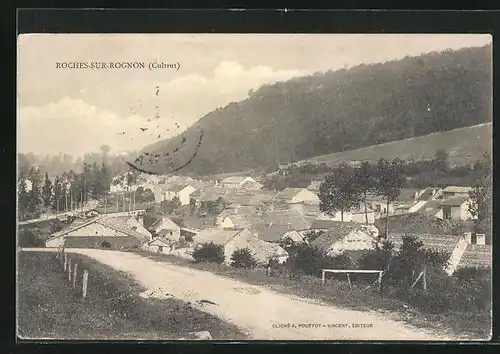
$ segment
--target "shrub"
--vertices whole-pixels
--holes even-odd
[[[388,268],[394,247],[394,243],[389,240],[385,240],[381,245],[377,244],[375,249],[368,252],[359,260],[359,264],[360,268],[365,269],[372,269],[383,270]]]
[[[326,256],[322,257],[321,268],[324,269],[353,269],[355,268],[355,264],[352,260],[346,253],[344,253],[334,256]]]
[[[50,229],[51,233],[55,233],[60,231],[63,229],[64,223],[58,220],[59,219],[54,219],[56,220],[51,221],[50,225]]]
[[[300,244],[286,251],[290,252],[289,253],[289,257],[286,264],[290,272],[295,274],[298,273],[303,273],[309,275],[315,275],[317,276],[321,274],[321,271],[324,257],[321,252],[317,249],[308,245],[304,244]]]
[[[478,282],[488,280],[491,278],[491,269],[489,268],[464,267],[456,270],[453,275],[460,283],[464,283],[469,282],[476,281]]]
[[[196,263],[206,262],[211,263],[216,263],[220,264],[225,261],[224,246],[216,245],[212,242],[203,245],[199,248],[195,249],[192,255]]]
[[[245,249],[239,249],[235,250],[231,256],[231,266],[237,268],[252,269],[256,267],[257,263],[257,262],[248,248],[243,248]]]
[[[40,238],[41,234],[39,229],[37,228],[29,228],[19,232],[18,241],[19,246],[22,247],[45,247],[45,242]]]

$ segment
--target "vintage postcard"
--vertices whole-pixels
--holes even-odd
[[[17,109],[17,327],[18,339],[107,340],[374,340],[473,341],[491,339],[492,283],[491,209],[492,161],[492,36],[484,34],[182,34],[25,34],[18,36]]]

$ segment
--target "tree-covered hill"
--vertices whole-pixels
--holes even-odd
[[[428,54],[380,64],[362,65],[348,69],[316,74],[262,87],[245,100],[232,103],[207,114],[181,135],[146,148],[144,152],[154,152],[163,156],[166,152],[176,152],[178,164],[192,156],[202,127],[203,139],[195,158],[178,173],[208,174],[234,172],[251,168],[271,167],[316,156],[338,152],[485,123],[492,120],[492,89],[491,46]],[[160,162],[157,172],[168,172],[172,167]],[[194,105],[197,97],[192,97]]]

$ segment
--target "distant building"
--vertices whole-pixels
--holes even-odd
[[[442,212],[442,219],[449,220],[458,221],[462,221],[471,220],[472,216],[469,211],[468,208],[470,201],[469,195],[457,195],[459,196],[450,197],[444,200],[440,203],[440,207]]]
[[[170,241],[179,242],[181,235],[181,229],[179,225],[178,225],[168,217],[162,217],[152,224],[149,229],[154,236],[160,237]]]
[[[158,237],[153,239],[153,240],[149,242],[144,244],[142,248],[147,251],[156,253],[165,254],[170,254],[175,248],[175,247],[172,242],[167,239],[165,239],[161,237]]]
[[[162,184],[155,186],[153,192],[155,196],[155,202],[170,201],[176,198],[180,199],[181,205],[188,205],[190,202],[190,197],[192,193],[196,191],[196,188],[188,184],[166,183],[168,184]]]
[[[468,196],[472,189],[471,187],[450,186],[449,186],[445,188],[444,188],[442,192],[443,198],[445,199],[450,197],[459,196]]]
[[[394,214],[395,210],[395,206],[393,202],[389,202],[388,205],[385,197],[373,194],[367,195],[366,203],[369,208],[374,211],[376,219],[377,218],[384,216],[388,213],[389,215]]]
[[[283,201],[290,204],[297,203],[315,204],[319,204],[320,201],[317,195],[309,190],[304,188],[292,188],[288,187],[283,190],[277,194],[276,199],[280,201]]]
[[[232,189],[241,188],[247,183],[250,182],[256,182],[253,178],[249,177],[241,176],[231,176],[233,177],[228,177],[224,179],[220,182],[220,186],[224,188]]]
[[[335,223],[327,231],[322,234],[311,243],[311,246],[316,248],[327,256],[335,256],[347,251],[364,251],[374,249],[378,242],[378,229],[377,232],[361,225],[342,223]],[[371,227],[376,229],[374,226]]]

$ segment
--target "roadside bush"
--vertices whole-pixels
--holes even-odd
[[[483,313],[491,309],[491,283],[489,279],[482,281],[468,281],[462,282],[458,281],[456,277],[450,277],[440,268],[429,266],[426,273],[427,291],[423,290],[421,281],[411,289],[402,286],[396,287],[396,297],[424,312],[436,314],[449,312],[474,313]]]
[[[461,268],[456,270],[453,275],[460,283],[464,283],[469,282],[476,281],[478,282],[488,280],[491,278],[491,268],[464,267],[466,268]]]
[[[45,243],[41,237],[40,229],[36,228],[29,228],[27,229],[21,230],[18,235],[18,243],[20,247],[45,247]]]
[[[308,275],[320,276],[324,257],[321,252],[317,249],[308,245],[304,244],[300,244],[286,251],[290,252],[289,253],[289,257],[286,264],[290,272],[294,274],[301,273]]]
[[[64,225],[65,224],[57,219],[56,219],[52,221],[51,222],[50,229],[51,233],[55,233],[60,231],[63,229]]]
[[[389,240],[384,240],[381,245],[377,244],[374,250],[367,252],[359,261],[359,265],[361,269],[365,269],[384,270],[388,268],[394,247],[394,243]]]
[[[200,248],[195,249],[192,255],[196,263],[206,262],[211,263],[216,263],[220,264],[225,261],[224,248],[223,246],[215,245],[213,242],[202,245]]]
[[[352,260],[346,253],[344,253],[334,256],[325,256],[322,258],[321,267],[323,269],[355,269],[356,265]]]
[[[257,262],[248,248],[243,248],[245,249],[239,249],[235,250],[231,256],[231,266],[235,268],[252,269],[256,267],[257,263]]]

